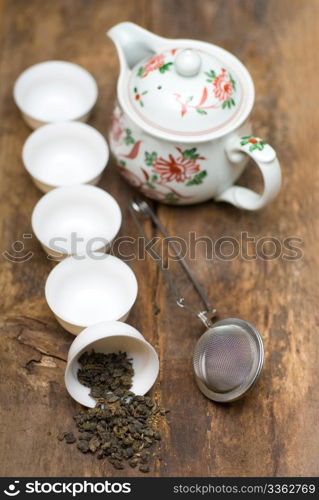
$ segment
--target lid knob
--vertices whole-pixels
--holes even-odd
[[[201,58],[198,52],[192,49],[184,49],[176,56],[175,63],[175,67],[177,71],[180,75],[188,77],[191,76],[195,76],[199,72],[201,65]]]

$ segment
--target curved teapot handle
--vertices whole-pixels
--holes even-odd
[[[228,188],[221,194],[217,197],[217,201],[225,201],[231,203],[237,207],[249,210],[256,210],[260,209],[275,198],[280,189],[281,183],[281,172],[279,163],[276,157],[276,153],[272,147],[259,138],[254,136],[245,136],[241,137],[236,137],[230,140],[226,147],[226,153],[231,162],[235,164],[241,163],[243,158],[243,153],[248,155],[253,159],[260,170],[264,181],[264,190],[261,195],[248,188],[234,185]]]

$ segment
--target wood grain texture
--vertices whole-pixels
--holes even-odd
[[[1,41],[0,64],[0,129],[1,251],[10,251],[12,243],[31,231],[30,214],[40,195],[21,165],[21,148],[30,131],[22,121],[12,99],[12,86],[19,73],[29,65],[48,59],[66,59],[82,65],[96,77],[100,91],[98,103],[90,123],[106,135],[115,93],[118,65],[114,47],[105,35],[106,30],[120,21],[131,20],[163,36],[197,38],[220,45],[237,55],[249,69],[256,84],[256,102],[252,116],[256,134],[266,138],[277,150],[283,168],[283,188],[277,200],[259,213],[245,213],[225,204],[207,203],[190,207],[157,207],[158,214],[172,234],[187,238],[190,231],[216,239],[225,235],[238,238],[244,230],[254,237],[275,236],[281,241],[292,236],[302,238],[303,257],[298,260],[249,260],[239,257],[231,261],[205,259],[203,247],[198,245],[197,259],[190,264],[222,316],[237,316],[249,319],[263,334],[266,352],[265,370],[257,387],[244,399],[228,406],[213,404],[200,394],[194,383],[191,362],[192,350],[201,331],[199,322],[173,304],[172,296],[153,262],[132,262],[139,281],[140,293],[129,322],[138,328],[158,350],[161,363],[160,376],[154,390],[171,413],[163,430],[162,459],[155,464],[154,476],[289,476],[318,475],[319,436],[317,423],[319,406],[318,384],[318,224],[318,157],[317,136],[319,113],[315,100],[318,92],[318,28],[319,2],[315,0],[117,0],[14,0],[0,0]],[[66,356],[72,337],[57,325],[45,302],[43,288],[46,277],[52,266],[34,238],[23,241],[34,257],[26,263],[15,263],[1,256],[1,288],[0,321],[1,335],[0,378],[1,420],[0,475],[48,476],[82,476],[120,475],[106,463],[81,454],[55,440],[58,432],[72,427],[72,416],[77,406],[66,393],[63,380]],[[112,161],[100,185],[119,199],[124,215],[122,235],[135,235],[135,229],[129,216],[126,203],[133,190],[119,178]],[[252,167],[240,179],[244,185],[259,186],[259,176]],[[184,276],[179,276],[179,283],[191,299],[196,299]],[[121,475],[139,475],[138,471],[127,469]]]

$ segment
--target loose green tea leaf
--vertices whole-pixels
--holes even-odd
[[[103,354],[92,351],[81,354],[79,361],[78,379],[84,385],[90,388],[90,394],[97,401],[94,408],[84,409],[73,417],[79,433],[77,447],[82,453],[93,453],[99,459],[107,458],[114,468],[118,470],[123,469],[126,463],[133,468],[139,465],[139,471],[146,473],[150,471],[150,464],[154,457],[154,452],[150,451],[161,438],[158,428],[158,424],[167,411],[160,408],[155,400],[148,396],[139,396],[130,391],[134,374],[132,362],[124,352]],[[60,433],[58,438],[72,444],[76,439],[72,433]]]
[[[64,434],[64,439],[67,444],[72,444],[76,442],[76,439],[73,433],[71,432],[69,433],[64,433],[65,435]]]

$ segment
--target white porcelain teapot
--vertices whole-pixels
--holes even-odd
[[[248,119],[254,102],[254,86],[249,73],[239,60],[224,49],[208,43],[192,40],[162,38],[132,23],[124,22],[113,27],[108,33],[117,48],[121,68],[118,83],[118,102],[113,115],[110,133],[110,144],[120,172],[126,180],[147,196],[161,202],[175,204],[193,204],[213,198],[218,201],[227,201],[238,207],[250,210],[260,209],[274,198],[280,189],[281,179],[280,167],[274,149],[260,138],[253,135]],[[264,189],[261,195],[249,189],[233,185],[245,168],[250,156],[260,169],[264,182]]]

